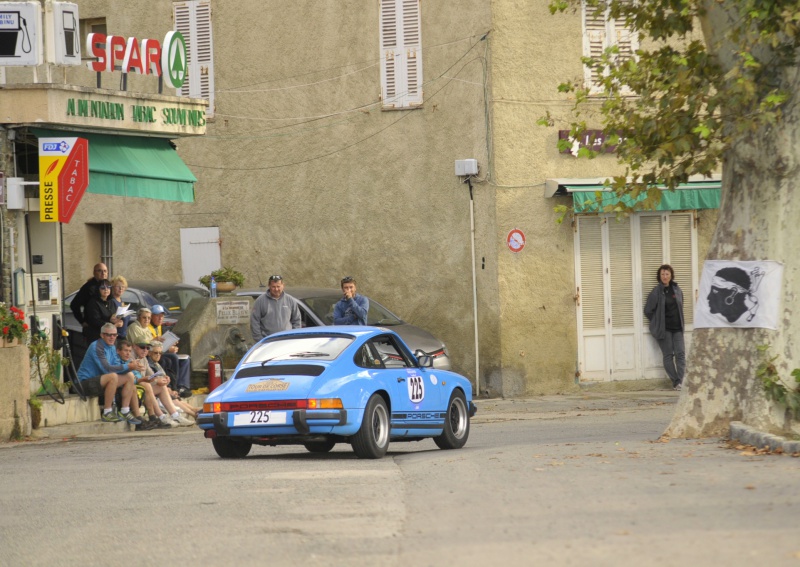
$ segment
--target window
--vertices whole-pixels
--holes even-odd
[[[181,88],[177,90],[177,95],[208,100],[209,105],[206,112],[207,116],[213,116],[214,108],[213,48],[211,22],[211,6],[209,0],[192,0],[173,3],[173,13],[176,31],[180,31],[185,38],[187,50],[187,63],[188,75],[187,80]]]
[[[421,106],[423,101],[422,83],[421,31],[420,8],[420,0],[380,0],[381,85],[383,109],[400,109]]]
[[[99,262],[105,263],[109,271],[109,277],[113,277],[115,274],[113,266],[113,233],[111,224],[86,224],[88,247],[86,257],[90,263],[87,267],[91,271],[90,267]]]
[[[85,39],[88,34],[93,33],[98,33],[106,35],[107,33],[106,18],[93,18],[89,19],[80,19],[80,37]],[[82,51],[86,46],[81,46]]]
[[[638,46],[638,40],[630,29],[626,28],[624,21],[615,20],[610,18],[607,10],[602,4],[598,7],[587,6],[584,0],[582,3],[583,17],[584,56],[599,60],[606,49],[615,45],[618,46],[619,52],[617,56],[617,61],[623,61],[633,57]],[[585,67],[585,83],[592,93],[600,93],[599,80],[597,69]]]
[[[370,343],[379,356],[385,368],[399,368],[414,367],[415,364],[396,343],[392,337],[388,336],[382,336],[370,341]]]

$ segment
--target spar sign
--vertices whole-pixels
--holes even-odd
[[[69,223],[88,185],[89,179],[88,154],[88,140],[81,138],[39,138],[40,195],[40,222],[60,222]]]

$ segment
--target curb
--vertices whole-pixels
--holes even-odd
[[[800,453],[800,441],[792,441],[780,436],[760,431],[741,422],[730,422],[730,438],[739,442],[759,448],[768,448],[771,452],[779,451],[788,454]]]

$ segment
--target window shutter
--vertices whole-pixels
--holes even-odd
[[[692,242],[692,230],[693,218],[691,213],[670,214],[669,222],[670,259],[668,263],[672,266],[675,272],[675,278],[684,293],[684,316],[686,325],[693,325],[694,302],[693,281]]]
[[[583,329],[605,329],[605,324],[603,266],[602,233],[602,219],[596,217],[579,217],[580,267],[580,305]]]
[[[187,55],[188,81],[177,91],[177,95],[208,100],[207,116],[213,116],[214,107],[213,49],[211,23],[211,6],[209,0],[195,0],[191,1],[174,3],[173,10],[176,30],[181,32],[186,40]]]
[[[619,222],[613,218],[609,218],[608,223],[610,263],[610,272],[612,323],[612,328],[634,328],[634,296],[632,292],[633,272],[633,261],[631,237],[631,224],[630,219],[626,218]]]
[[[419,0],[380,0],[380,25],[382,100],[384,108],[403,108],[422,104],[421,16]]]
[[[640,236],[641,268],[642,297],[645,301],[653,287],[657,284],[656,273],[660,265],[664,264],[663,237],[663,215],[647,215],[640,218]]]
[[[583,23],[584,45],[584,56],[597,60],[601,57],[606,46],[606,21],[605,10],[597,7],[593,8],[583,3]],[[585,82],[592,92],[598,92],[598,75],[596,69],[584,67]]]

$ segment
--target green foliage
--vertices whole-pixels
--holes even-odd
[[[779,404],[786,406],[792,413],[795,420],[800,420],[800,369],[794,369],[790,375],[794,378],[795,386],[787,385],[779,375],[775,362],[779,356],[769,356],[769,345],[759,345],[757,349],[761,355],[761,362],[757,368],[756,375],[761,381],[767,398]]]
[[[201,284],[210,289],[210,285],[211,277],[213,276],[216,282],[229,282],[234,283],[237,287],[241,287],[244,283],[245,279],[242,273],[229,267],[224,267],[214,271],[208,275],[202,276],[199,280]]]
[[[719,169],[724,154],[738,142],[752,139],[759,130],[781,121],[784,105],[790,103],[800,36],[800,2],[796,0],[666,0],[584,0],[590,8],[608,9],[609,16],[626,25],[640,41],[635,58],[622,59],[616,46],[608,48],[597,58],[582,57],[583,64],[595,70],[600,80],[600,93],[591,93],[582,80],[561,84],[558,90],[575,96],[574,121],[569,125],[573,137],[588,128],[581,115],[595,116],[599,109],[607,146],[615,145],[618,158],[626,168],[625,174],[614,179],[612,186],[618,195],[631,194],[628,209],[649,209],[658,204],[661,192],[653,188],[657,183],[673,189],[693,175],[709,176]],[[580,0],[549,0],[551,13],[580,8]],[[549,114],[538,123],[554,125]],[[642,202],[635,201],[643,192],[648,196]],[[590,158],[596,153],[587,151],[581,154]]]
[[[60,390],[60,369],[63,361],[60,352],[51,348],[49,337],[43,333],[39,333],[33,335],[28,346],[31,371],[31,377],[39,382],[43,393],[55,393]]]

